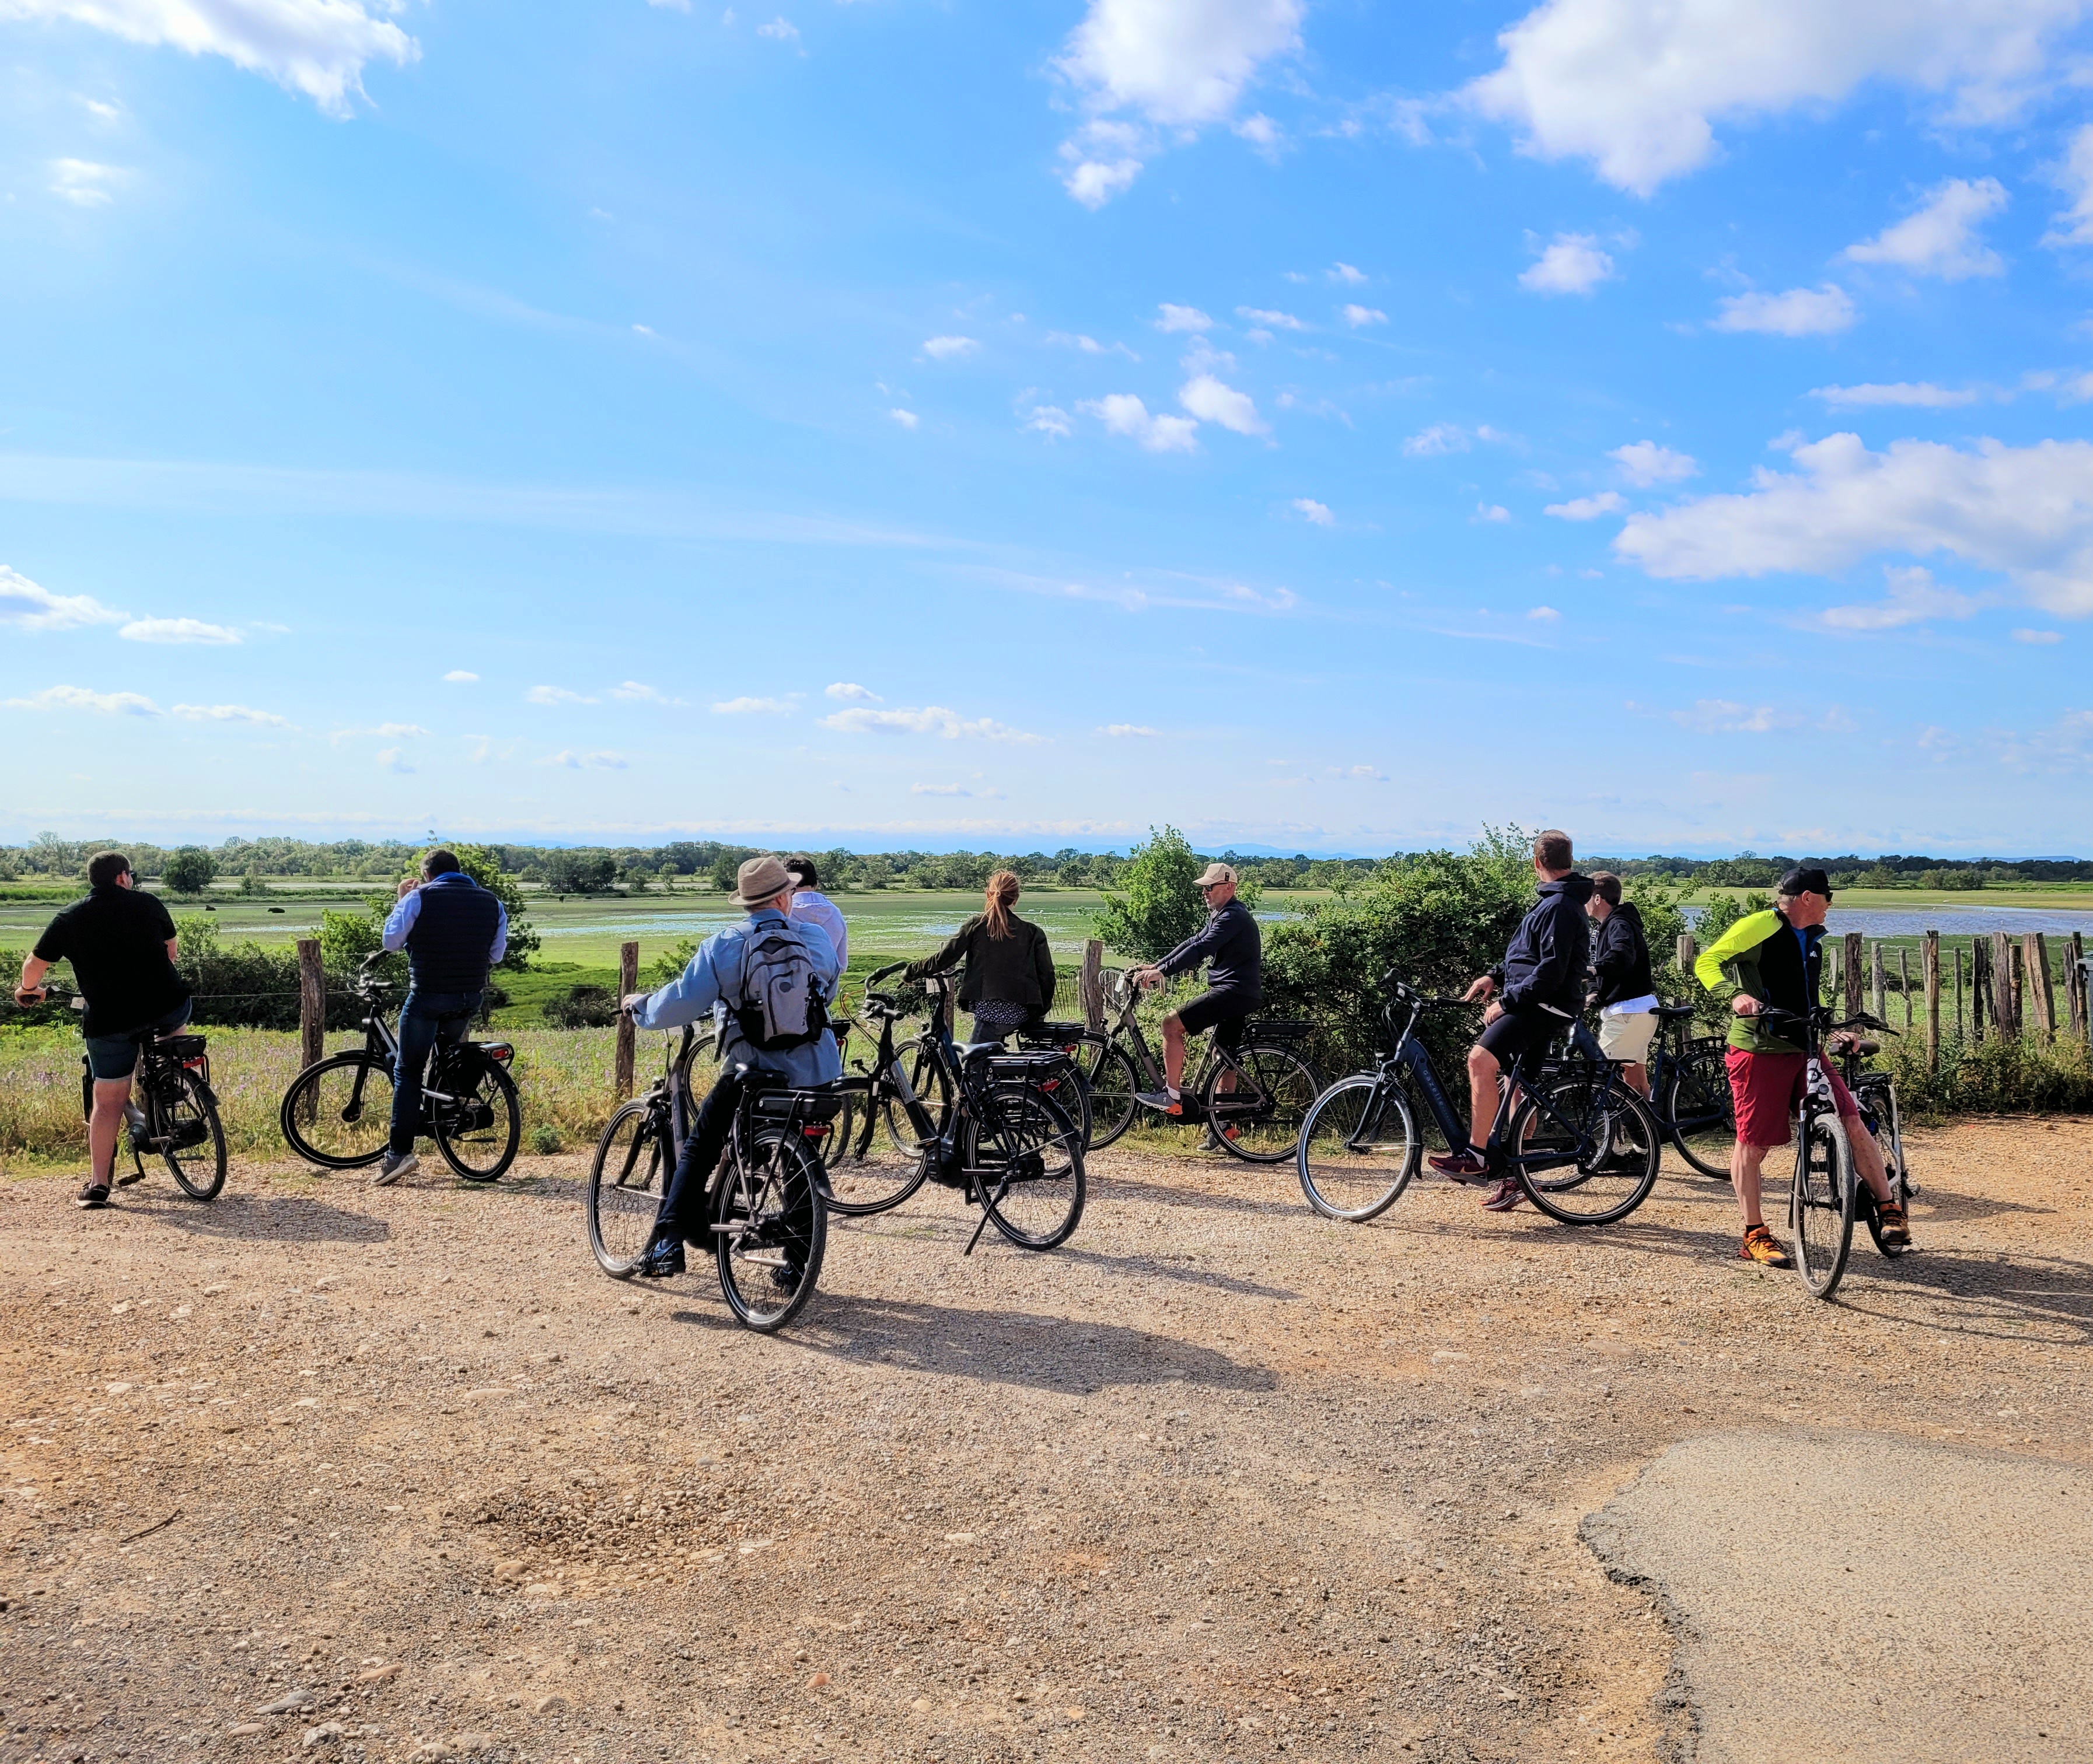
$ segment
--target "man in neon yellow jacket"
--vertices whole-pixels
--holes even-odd
[[[1767,1151],[1790,1143],[1790,1116],[1806,1081],[1807,1053],[1797,1031],[1773,1028],[1762,1017],[1768,1007],[1800,1017],[1808,1012],[1819,995],[1822,940],[1832,889],[1822,869],[1800,867],[1789,871],[1779,883],[1774,910],[1746,915],[1731,927],[1695,962],[1695,975],[1708,990],[1732,992],[1727,1065],[1735,1103],[1737,1137],[1731,1158],[1731,1178],[1745,1229],[1739,1256],[1773,1266],[1788,1266],[1790,1258],[1766,1228],[1762,1213],[1761,1172]],[[1824,1067],[1851,1144],[1856,1168],[1875,1198],[1886,1247],[1907,1247],[1910,1238],[1904,1211],[1892,1200],[1881,1150],[1860,1121],[1858,1106],[1828,1061]]]

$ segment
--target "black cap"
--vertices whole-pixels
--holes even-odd
[[[1792,897],[1805,893],[1816,893],[1829,901],[1833,893],[1826,872],[1820,867],[1799,867],[1790,870],[1781,877],[1777,885],[1777,893],[1784,897]]]

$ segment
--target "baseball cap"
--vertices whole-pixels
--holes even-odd
[[[1196,885],[1201,888],[1223,883],[1233,884],[1238,880],[1232,867],[1222,863],[1215,862],[1209,863],[1198,880]]]
[[[1833,891],[1826,871],[1819,867],[1797,867],[1784,873],[1777,884],[1777,891],[1781,896],[1792,897],[1807,892],[1819,895],[1828,901],[1832,897]]]

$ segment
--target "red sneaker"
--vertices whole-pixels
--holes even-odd
[[[1458,1182],[1467,1182],[1486,1174],[1487,1167],[1483,1158],[1471,1147],[1465,1146],[1445,1154],[1434,1154],[1428,1158],[1429,1165],[1435,1172]]]
[[[1503,1178],[1482,1203],[1484,1208],[1495,1212],[1509,1211],[1522,1204],[1524,1199],[1523,1191],[1514,1178]]]

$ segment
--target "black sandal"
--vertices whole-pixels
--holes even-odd
[[[84,1186],[76,1199],[76,1204],[84,1209],[101,1208],[108,1205],[110,1192],[109,1186],[90,1182]]]

